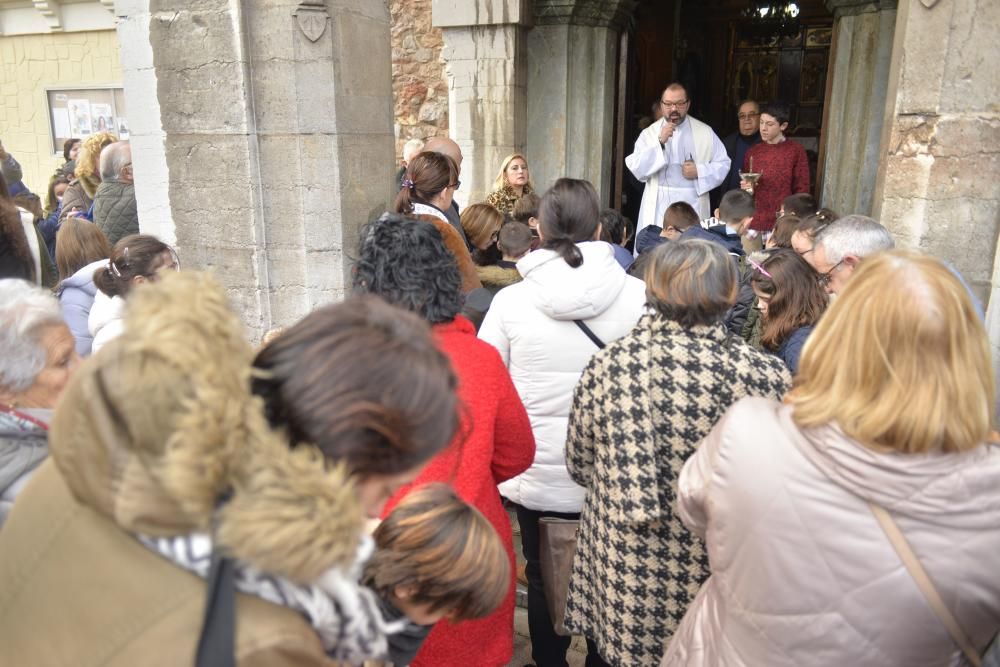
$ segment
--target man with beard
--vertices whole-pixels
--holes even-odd
[[[738,109],[738,131],[732,133],[723,140],[723,144],[728,155],[731,159],[731,165],[728,173],[721,186],[711,191],[712,206],[713,210],[717,207],[723,195],[727,192],[740,188],[740,172],[743,165],[745,155],[749,148],[761,141],[759,130],[760,126],[760,107],[756,101],[748,99],[742,102]]]
[[[670,204],[680,201],[690,204],[702,219],[710,217],[709,192],[723,182],[729,171],[731,161],[722,142],[708,125],[686,114],[691,102],[684,85],[672,82],[661,94],[660,104],[664,116],[644,130],[636,142],[634,152],[626,158],[626,165],[636,178],[645,183],[636,232],[652,224],[657,224]]]

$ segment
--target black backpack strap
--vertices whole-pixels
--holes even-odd
[[[601,349],[605,348],[605,343],[581,320],[572,320],[580,329],[597,347]]]
[[[221,554],[221,548],[217,544],[213,548],[210,570],[207,581],[207,590],[205,611],[195,659],[195,667],[235,667],[235,571],[234,562]]]

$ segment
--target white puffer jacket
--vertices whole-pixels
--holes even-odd
[[[695,533],[705,536],[712,572],[672,639],[662,666],[793,667],[812,665],[938,667],[963,665],[960,651],[926,601],[875,518],[868,503],[885,507],[907,540],[943,600],[978,651],[982,651],[1000,626],[1000,447],[985,445],[965,453],[914,455],[878,453],[850,439],[834,426],[800,430],[791,419],[791,407],[754,397],[735,403],[687,462],[679,479],[678,507],[683,520]]]
[[[91,350],[91,354],[95,354],[107,343],[121,335],[124,330],[124,310],[125,302],[123,298],[119,296],[110,297],[98,289],[95,295],[94,301],[88,316],[88,329],[93,338]]]
[[[586,490],[571,480],[566,469],[564,452],[568,418],[574,389],[584,368],[598,348],[572,321],[583,320],[606,344],[630,331],[643,313],[646,299],[644,282],[627,275],[615,258],[612,247],[605,242],[595,241],[577,244],[585,259],[580,267],[572,268],[555,252],[545,249],[536,250],[520,260],[516,265],[524,280],[501,290],[495,296],[478,335],[499,350],[529,415],[536,442],[536,454],[532,466],[522,474],[500,485],[501,495],[530,509],[563,512],[581,512]]]

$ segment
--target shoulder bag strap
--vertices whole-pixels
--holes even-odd
[[[951,637],[960,648],[973,667],[981,667],[982,660],[952,614],[944,603],[929,577],[894,520],[884,508],[872,503],[868,504],[888,539],[931,608],[945,626]]]
[[[235,570],[233,561],[222,554],[220,548],[217,544],[213,546],[210,570],[206,584],[206,601],[204,617],[196,651],[195,667],[235,667]]]
[[[601,349],[605,348],[605,343],[581,320],[572,320],[580,329],[597,347]]]

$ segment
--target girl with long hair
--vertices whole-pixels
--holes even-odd
[[[747,261],[752,266],[751,284],[756,297],[762,320],[761,344],[763,348],[779,356],[793,374],[798,371],[799,359],[805,342],[827,308],[829,300],[814,271],[807,262],[792,250],[782,249],[773,252],[760,262],[752,258]]]

